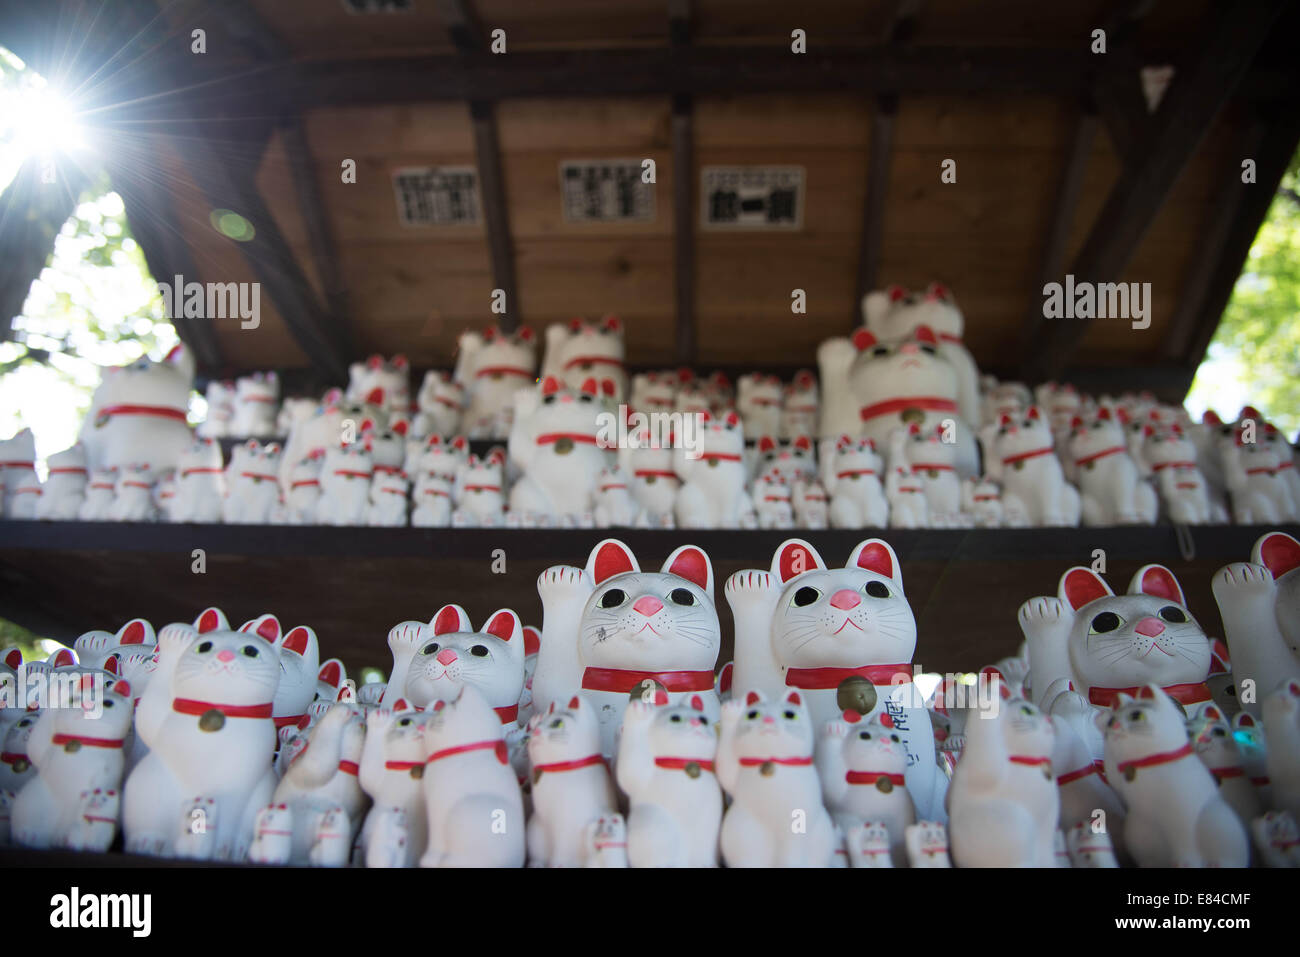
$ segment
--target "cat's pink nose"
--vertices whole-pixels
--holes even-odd
[[[448,648],[444,648],[437,654],[436,658],[443,666],[448,666],[457,660],[458,656],[455,650]]]
[[[217,660],[224,662],[229,662],[235,658],[234,652],[228,649],[222,649],[216,656]]]
[[[1153,617],[1148,617],[1141,620],[1134,626],[1134,630],[1139,634],[1144,636],[1153,638],[1161,634],[1165,629],[1165,625],[1160,621]]]
[[[646,595],[640,598],[632,605],[633,609],[647,617],[657,614],[663,607],[662,601],[655,597]]]
[[[856,591],[849,589],[841,589],[834,594],[830,600],[830,605],[838,609],[845,610],[849,610],[858,606],[861,600]]]

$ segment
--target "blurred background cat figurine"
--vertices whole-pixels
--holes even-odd
[[[587,378],[578,389],[566,388],[557,377],[546,377],[536,392],[524,393],[519,400],[509,442],[509,456],[524,473],[509,492],[509,510],[553,524],[565,519],[591,518],[598,478],[602,469],[612,464],[612,452],[600,446],[598,438],[600,415],[607,411],[601,401],[601,384],[594,378]]]
[[[370,497],[370,490],[374,472],[370,453],[360,442],[329,448],[325,454],[321,474],[321,496],[317,504],[317,524],[342,526],[366,524]]]
[[[510,431],[502,427],[507,421],[506,414],[513,410],[516,392],[534,388],[537,363],[535,335],[531,329],[523,327],[510,334],[504,334],[494,326],[481,333],[467,331],[458,338],[457,361],[452,378],[464,388],[467,403],[462,418],[462,431],[473,439],[505,439]]]
[[[792,439],[798,436],[819,436],[819,416],[820,406],[818,385],[815,373],[805,369],[797,372],[792,381],[784,390],[779,426],[777,433],[782,439]]]
[[[225,523],[242,524],[273,524],[282,520],[283,512],[279,475],[281,459],[281,449],[278,443],[259,444],[254,438],[232,448],[230,461],[225,470],[225,483],[226,493],[221,510]]]
[[[600,471],[595,495],[594,520],[597,528],[632,527],[636,519],[638,511],[623,472],[617,466]]]
[[[745,429],[749,434],[759,436],[776,436],[780,430],[783,399],[783,388],[780,379],[776,376],[753,373],[740,376],[737,382],[737,410],[742,419]]]
[[[445,438],[456,434],[460,431],[464,399],[464,388],[461,383],[454,381],[448,373],[437,370],[429,370],[425,375],[417,397],[418,412],[412,421],[411,430],[414,437],[425,438],[436,434]]]
[[[109,509],[108,518],[113,521],[134,522],[157,521],[157,511],[153,497],[154,483],[154,471],[148,463],[133,463],[122,467],[117,478],[113,502]]]
[[[4,492],[0,506],[0,515],[14,519],[34,519],[42,492],[41,484],[35,469],[35,440],[31,429],[21,429],[11,439],[0,441],[0,491]]]
[[[505,456],[499,449],[495,449],[483,459],[471,454],[466,462],[458,468],[453,493],[455,505],[453,520],[455,524],[471,527],[497,527],[504,524],[506,493]]]
[[[280,392],[278,376],[275,371],[254,373],[237,379],[232,418],[228,426],[230,435],[241,438],[253,437],[262,438],[276,435],[276,420],[279,408]]]
[[[867,438],[854,438],[846,434],[832,440],[824,440],[821,447],[821,477],[823,485],[831,497],[829,519],[832,528],[884,528],[888,520],[888,506],[883,487],[884,465],[873,441]]]
[[[289,473],[285,503],[286,518],[289,524],[301,525],[306,524],[316,524],[318,516],[318,505],[321,494],[320,477],[324,460],[324,453],[320,452],[305,457],[295,465]]]
[[[84,447],[77,443],[67,449],[49,456],[47,460],[48,474],[35,508],[34,518],[41,520],[75,520],[85,496],[89,475]]]
[[[234,436],[231,425],[234,415],[234,401],[236,393],[236,383],[232,380],[220,380],[214,379],[208,382],[205,392],[205,398],[207,409],[205,419],[197,425],[195,430],[199,437],[217,439]]]
[[[187,412],[194,374],[194,359],[185,347],[177,345],[161,363],[142,357],[125,366],[105,368],[78,438],[85,445],[90,468],[124,466],[132,462],[149,461],[158,469],[174,468],[191,437]]]
[[[352,363],[349,367],[349,381],[345,397],[353,402],[366,402],[380,407],[389,415],[407,415],[410,410],[409,362],[404,355],[394,355],[391,360],[385,360],[381,355],[375,354],[368,357],[366,361]]]
[[[408,524],[410,484],[404,472],[376,472],[372,480],[369,505],[367,511],[367,523],[372,526],[403,527]]]
[[[1077,416],[1073,418],[1067,440],[1067,476],[1079,486],[1082,524],[1089,526],[1126,524],[1154,524],[1157,512],[1157,499],[1154,487],[1143,479],[1138,465],[1129,454],[1122,429],[1104,406],[1087,419]]]
[[[588,323],[576,318],[567,324],[555,323],[546,329],[546,351],[541,370],[542,377],[557,377],[570,389],[580,389],[586,379],[593,377],[601,381],[608,379],[613,383],[613,389],[609,394],[617,402],[622,402],[627,394],[628,381],[624,366],[625,350],[621,319],[610,314],[597,323]]]
[[[876,715],[869,721],[861,721],[855,711],[845,711],[840,719],[824,723],[817,741],[816,763],[821,779],[825,804],[846,834],[853,834],[853,827],[869,821],[882,826],[886,834],[885,848],[895,867],[906,866],[905,831],[916,819],[914,805],[905,785],[904,774],[908,758],[898,733]]]
[[[226,488],[221,447],[214,439],[199,437],[180,456],[175,479],[176,494],[171,507],[170,521],[182,523],[216,523],[222,521],[223,503],[226,496]]]
[[[983,433],[986,475],[1001,485],[1004,523],[1011,526],[1078,526],[1081,515],[1081,502],[1078,490],[1067,481],[1060,461],[1054,453],[1054,440],[1049,426],[1035,406],[1031,406],[1022,417],[1003,416],[998,425],[986,427]]]
[[[92,470],[86,489],[85,496],[78,510],[77,519],[81,521],[109,521],[111,507],[115,499],[118,468],[114,468]]]
[[[677,493],[675,506],[676,524],[678,528],[724,528],[755,527],[756,521],[752,500],[746,490],[747,470],[744,461],[744,432],[739,416],[734,411],[718,418],[704,412],[700,456],[682,446],[674,449],[674,470],[683,483]]]

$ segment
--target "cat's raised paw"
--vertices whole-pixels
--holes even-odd
[[[1036,625],[1045,626],[1054,626],[1060,624],[1063,618],[1073,618],[1066,614],[1064,603],[1058,598],[1052,597],[1037,597],[1024,602],[1019,609],[1018,616],[1022,626],[1032,627]]]
[[[1216,576],[1213,585],[1214,589],[1227,588],[1239,594],[1267,595],[1277,587],[1272,573],[1265,566],[1244,562],[1227,564]]]

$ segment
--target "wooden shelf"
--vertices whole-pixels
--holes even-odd
[[[796,533],[813,543],[828,563],[842,563],[858,541],[876,534],[890,542],[902,560],[905,587],[918,621],[918,661],[932,670],[974,669],[1015,651],[1021,640],[1015,611],[1027,597],[1055,593],[1058,578],[1069,565],[1092,563],[1094,549],[1104,549],[1111,586],[1121,590],[1138,566],[1157,561],[1173,569],[1188,595],[1189,606],[1210,635],[1222,635],[1222,625],[1208,585],[1214,572],[1228,562],[1245,560],[1264,527],[1206,526],[1190,532],[1195,556],[1184,559],[1172,526],[1071,529],[783,531],[541,530],[373,528],[142,524],[0,521],[0,616],[65,643],[91,628],[116,628],[129,617],[142,616],[157,624],[193,618],[204,606],[217,605],[238,621],[272,610],[286,625],[307,624],[317,629],[324,657],[338,656],[351,668],[390,666],[385,636],[392,625],[406,619],[428,620],[444,602],[464,604],[475,623],[500,606],[515,608],[527,623],[541,624],[535,577],[552,563],[583,564],[596,541],[612,535],[627,542],[645,567],[657,567],[676,546],[689,542],[705,548],[714,564],[725,645],[720,661],[730,660],[733,624],[720,588],[728,575],[744,567],[768,567],[777,544]],[[205,552],[206,573],[192,572],[196,548]],[[495,550],[504,551],[506,572],[492,573]]]

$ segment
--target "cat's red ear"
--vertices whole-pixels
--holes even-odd
[[[776,443],[772,437],[768,436],[762,436],[757,443],[757,448],[760,453],[766,453],[775,449]]]
[[[735,411],[728,411],[723,420],[728,427],[734,428],[739,425],[741,421],[738,415]]]
[[[762,701],[763,699],[760,693],[756,691],[749,691],[746,697],[746,705],[753,705]]]
[[[4,663],[11,668],[16,669],[22,665],[22,654],[20,649],[15,647],[9,649],[4,652]]]
[[[1234,716],[1232,723],[1235,728],[1247,727],[1254,728],[1256,724],[1255,718],[1247,712],[1243,711]]]
[[[785,695],[784,700],[786,702],[798,706],[802,706],[802,698],[798,691],[792,690]]]
[[[567,705],[567,710],[573,711],[578,710],[581,706],[581,700],[579,696],[573,695]]]
[[[1281,532],[1271,532],[1259,538],[1254,547],[1254,561],[1267,567],[1275,579],[1300,566],[1300,542],[1288,534]]]
[[[109,655],[106,659],[102,669],[112,675],[121,675],[121,670],[120,657],[115,653]]]
[[[667,692],[660,688],[656,690],[653,702],[656,706],[666,706],[670,704],[670,700]]]
[[[331,686],[337,688],[341,685],[343,678],[343,667],[341,662],[337,659],[328,659],[321,667],[318,672],[318,680]]]
[[[202,611],[195,621],[194,626],[198,632],[204,633],[216,630],[229,630],[229,624],[225,614],[213,606]]]
[[[1231,660],[1228,647],[1222,640],[1216,638],[1211,641],[1212,657],[1210,676],[1231,674]]]
[[[253,632],[273,644],[277,643],[282,633],[282,628],[277,618],[271,614],[265,614],[244,624],[239,630],[243,632]]]
[[[1027,412],[1027,417],[1032,420],[1040,420],[1040,412],[1037,406],[1031,406]]]
[[[289,631],[284,637],[281,643],[281,649],[293,652],[301,656],[305,656],[310,646],[313,635],[313,631],[305,626],[297,626]]]
[[[124,625],[117,634],[119,644],[153,644],[153,627],[146,621],[142,619],[133,619]]]
[[[693,695],[690,700],[690,707],[694,710],[704,712],[704,705],[702,699],[699,695]]]
[[[1212,704],[1208,704],[1201,709],[1201,716],[1209,720],[1216,721],[1223,720],[1223,715],[1216,706]]]
[[[124,680],[118,680],[112,684],[110,690],[114,693],[126,698],[132,698],[132,690],[128,682]]]
[[[608,330],[614,332],[622,331],[622,323],[618,316],[611,314],[604,317],[604,327]]]
[[[938,341],[937,337],[932,329],[927,325],[922,325],[917,327],[914,333],[914,338],[918,341],[931,345],[937,345]]]
[[[1154,700],[1157,698],[1158,690],[1156,686],[1152,684],[1147,684],[1138,689],[1137,699],[1142,700]]]
[[[859,567],[887,577],[901,585],[901,571],[897,557],[891,546],[879,539],[868,539],[858,544],[846,564],[846,568]]]
[[[1090,602],[1102,597],[1113,595],[1112,591],[1103,579],[1090,569],[1077,566],[1068,570],[1062,577],[1059,584],[1058,594],[1061,600],[1067,603],[1072,609],[1077,610]]]
[[[805,451],[811,451],[811,440],[807,435],[797,437],[793,444],[795,448]]]
[[[906,291],[901,285],[893,284],[888,287],[887,291],[890,302],[898,302],[905,299],[907,295]]]
[[[555,710],[555,704],[552,700],[547,709],[547,714],[553,714]]]
[[[870,331],[864,328],[860,328],[854,334],[852,338],[852,342],[856,349],[861,352],[874,346],[877,344],[877,339]]]
[[[522,630],[524,643],[525,657],[533,656],[539,653],[540,649],[541,637],[540,632],[535,626],[524,626]]]
[[[411,710],[411,705],[403,696],[394,703],[392,711],[397,712]],[[440,700],[438,704],[442,703]]]
[[[67,649],[60,649],[54,656],[51,662],[52,667],[57,668],[71,666],[76,664],[76,659],[72,652]]]
[[[723,667],[719,673],[717,681],[717,689],[720,694],[729,692],[732,688],[733,666],[733,662],[727,662]]]
[[[522,626],[516,613],[508,609],[501,609],[491,615],[488,622],[483,629],[484,633],[491,634],[504,641],[509,642],[517,638],[522,639]]]
[[[606,378],[601,381],[601,390],[602,394],[608,397],[612,397],[616,394],[617,386],[613,379]]]
[[[772,563],[771,572],[783,584],[803,573],[814,570],[824,570],[826,566],[818,553],[812,545],[802,539],[789,539],[778,547]]]
[[[544,396],[554,394],[560,391],[563,387],[559,379],[553,376],[548,376],[543,380],[541,391]]]
[[[521,327],[516,334],[517,338],[525,342],[532,342],[535,337],[534,331],[528,327]]]
[[[667,559],[662,569],[664,573],[676,575],[695,584],[711,596],[713,591],[714,579],[712,565],[706,553],[701,549],[692,545],[684,545],[675,550]]]
[[[390,430],[401,437],[405,437],[409,430],[409,424],[404,420],[399,420],[391,424]]]
[[[462,435],[458,435],[452,440],[450,444],[452,448],[458,451],[464,451],[468,446],[468,441],[466,437]]]
[[[1174,601],[1181,605],[1186,604],[1183,592],[1172,572],[1167,568],[1158,564],[1149,564],[1138,570],[1129,586],[1129,594],[1142,594]]]
[[[598,585],[616,575],[628,572],[639,572],[640,568],[632,552],[623,542],[611,538],[598,543],[590,554],[586,569],[594,584]]]
[[[473,630],[467,614],[463,608],[456,604],[449,604],[442,607],[436,614],[430,623],[434,635],[439,635],[458,632],[468,632]]]
[[[589,377],[582,382],[580,389],[581,392],[587,395],[595,396],[600,393],[600,388],[597,380],[593,377]]]
[[[1102,406],[1097,413],[1099,419],[1105,421],[1111,421],[1112,415],[1110,408]]]

